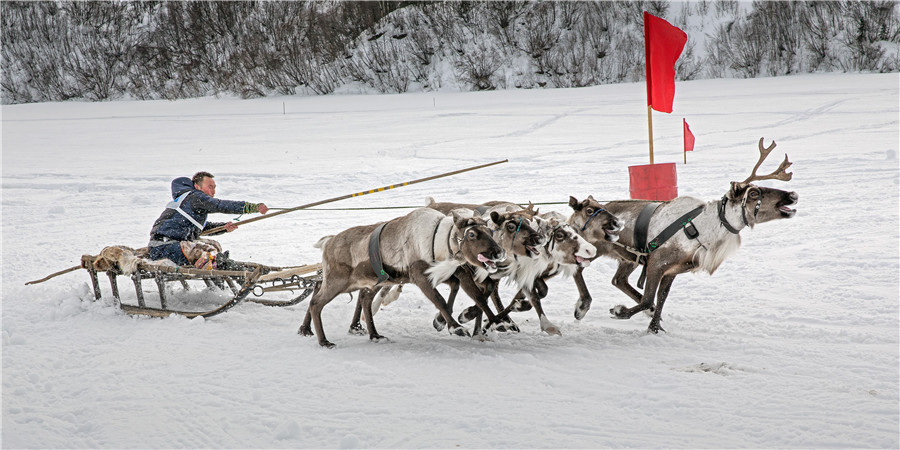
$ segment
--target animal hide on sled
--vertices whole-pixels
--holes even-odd
[[[94,269],[98,271],[117,271],[123,274],[128,275],[133,273],[137,270],[137,266],[148,254],[148,249],[145,247],[139,249],[135,249],[125,246],[110,246],[103,248],[93,263]]]

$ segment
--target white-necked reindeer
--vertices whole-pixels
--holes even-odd
[[[789,181],[793,175],[785,171],[791,164],[787,156],[778,168],[769,175],[759,176],[755,172],[775,147],[775,142],[766,148],[761,137],[759,144],[760,157],[748,178],[741,182],[732,182],[729,190],[721,199],[706,202],[692,197],[681,197],[662,203],[651,213],[653,201],[616,201],[602,205],[594,201],[586,206],[572,198],[569,204],[577,211],[569,221],[578,228],[587,219],[578,211],[586,207],[606,209],[624,222],[625,228],[620,234],[620,239],[616,244],[586,236],[598,249],[598,254],[616,258],[620,262],[611,283],[639,304],[630,308],[619,304],[609,311],[615,318],[626,319],[639,312],[650,309],[654,312],[648,329],[653,334],[662,329],[660,325],[662,309],[676,275],[688,272],[705,271],[712,274],[720,264],[740,247],[740,231],[747,227],[753,228],[756,224],[794,217],[796,210],[789,208],[798,201],[798,193],[754,185],[753,181],[772,179]],[[582,275],[582,268],[574,276],[580,295],[575,311],[575,317],[580,320],[590,307],[591,300]],[[628,278],[642,263],[645,267],[646,284],[643,294],[629,284]],[[644,229],[638,225],[639,219],[646,207],[645,218],[649,218],[649,225]]]

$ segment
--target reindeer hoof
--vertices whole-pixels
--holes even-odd
[[[532,303],[521,300],[515,300],[515,302],[511,310],[512,311],[517,312],[521,312],[528,311],[532,309]]]
[[[610,314],[615,318],[620,319],[627,319],[631,317],[627,312],[627,308],[623,305],[617,305],[609,310]]]
[[[458,319],[458,323],[466,323],[477,318],[481,314],[481,310],[477,306],[473,306],[466,309],[459,314]]]
[[[331,342],[327,340],[323,340],[319,342],[320,346],[330,349],[335,348],[336,345]]]
[[[652,322],[652,320],[648,328],[648,334],[658,334],[660,330],[661,331],[665,333],[667,333],[667,331],[657,322]]]
[[[450,333],[457,336],[467,337],[471,337],[471,335],[467,329],[463,327],[457,327],[450,330]]]
[[[438,331],[442,331],[446,326],[446,322],[441,314],[442,313],[437,313],[433,321],[433,327]]]
[[[543,331],[550,335],[554,335],[561,336],[562,334],[559,328],[555,326],[552,326],[542,330]]]
[[[377,335],[371,335],[370,337],[370,341],[377,342],[389,342],[389,339],[381,335],[375,334]]]
[[[520,330],[516,323],[509,319],[506,319],[501,322],[489,324],[486,328],[496,332],[504,333],[507,332],[520,332]]]
[[[574,314],[575,320],[581,320],[586,314],[590,310],[592,299],[579,299],[576,303]]]
[[[362,336],[367,334],[367,329],[360,324],[358,323],[351,325],[351,326],[348,331],[348,334]]]
[[[298,334],[300,335],[309,337],[314,335],[310,327],[306,326],[301,326],[298,330]]]

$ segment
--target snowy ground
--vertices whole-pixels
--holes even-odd
[[[627,166],[649,162],[643,83],[568,90],[272,98],[259,100],[207,99],[166,102],[60,103],[2,106],[2,448],[328,448],[859,447],[898,448],[900,427],[898,385],[900,242],[898,212],[899,74],[819,75],[747,80],[710,80],[678,83],[674,115],[653,113],[656,162],[678,162],[679,193],[711,200],[723,196],[729,181],[746,179],[757,157],[757,139],[779,144],[762,172],[771,172],[786,151],[793,162],[793,181],[762,183],[800,193],[798,216],[743,231],[744,247],[713,275],[680,275],[666,305],[663,324],[669,334],[646,335],[647,317],[616,321],[606,311],[627,298],[610,285],[613,262],[599,259],[585,274],[595,305],[581,323],[572,317],[576,291],[571,280],[552,280],[545,307],[564,335],[543,335],[532,311],[514,315],[523,331],[482,342],[432,330],[433,307],[414,287],[375,317],[389,343],[376,343],[346,333],[353,305],[342,296],[325,308],[325,330],[338,347],[328,351],[296,333],[307,304],[278,309],[247,303],[209,320],[130,318],[113,307],[110,296],[92,303],[86,271],[77,271],[31,287],[23,283],[78,263],[80,256],[113,244],[145,246],[150,226],[169,199],[169,180],[205,169],[215,174],[220,198],[267,202],[268,206],[289,207],[507,158],[503,165],[328,205],[334,208],[421,205],[427,195],[446,201],[566,202],[569,195],[607,200],[628,198]],[[320,261],[312,244],[323,235],[405,214],[406,210],[320,211],[297,212],[250,224],[219,239],[236,258],[281,266]],[[686,118],[698,139],[696,149],[682,165],[681,118]],[[569,214],[567,205],[545,206]]]

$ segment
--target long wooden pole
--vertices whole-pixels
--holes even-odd
[[[82,268],[81,264],[54,273],[43,278],[42,279],[26,282],[25,285],[31,285],[41,283],[57,276],[65,274]]]
[[[360,192],[327,199],[291,208],[241,221],[238,223],[241,225],[273,217],[295,211],[342,200],[401,187],[467,172],[499,164],[508,162],[508,158],[501,161],[480,165],[419,179]],[[202,232],[201,235],[207,235],[219,232],[225,230],[225,226],[221,226]]]
[[[647,110],[648,108],[648,119],[649,141],[649,157],[651,166],[654,162],[653,142],[652,119],[652,106],[648,104]]]

